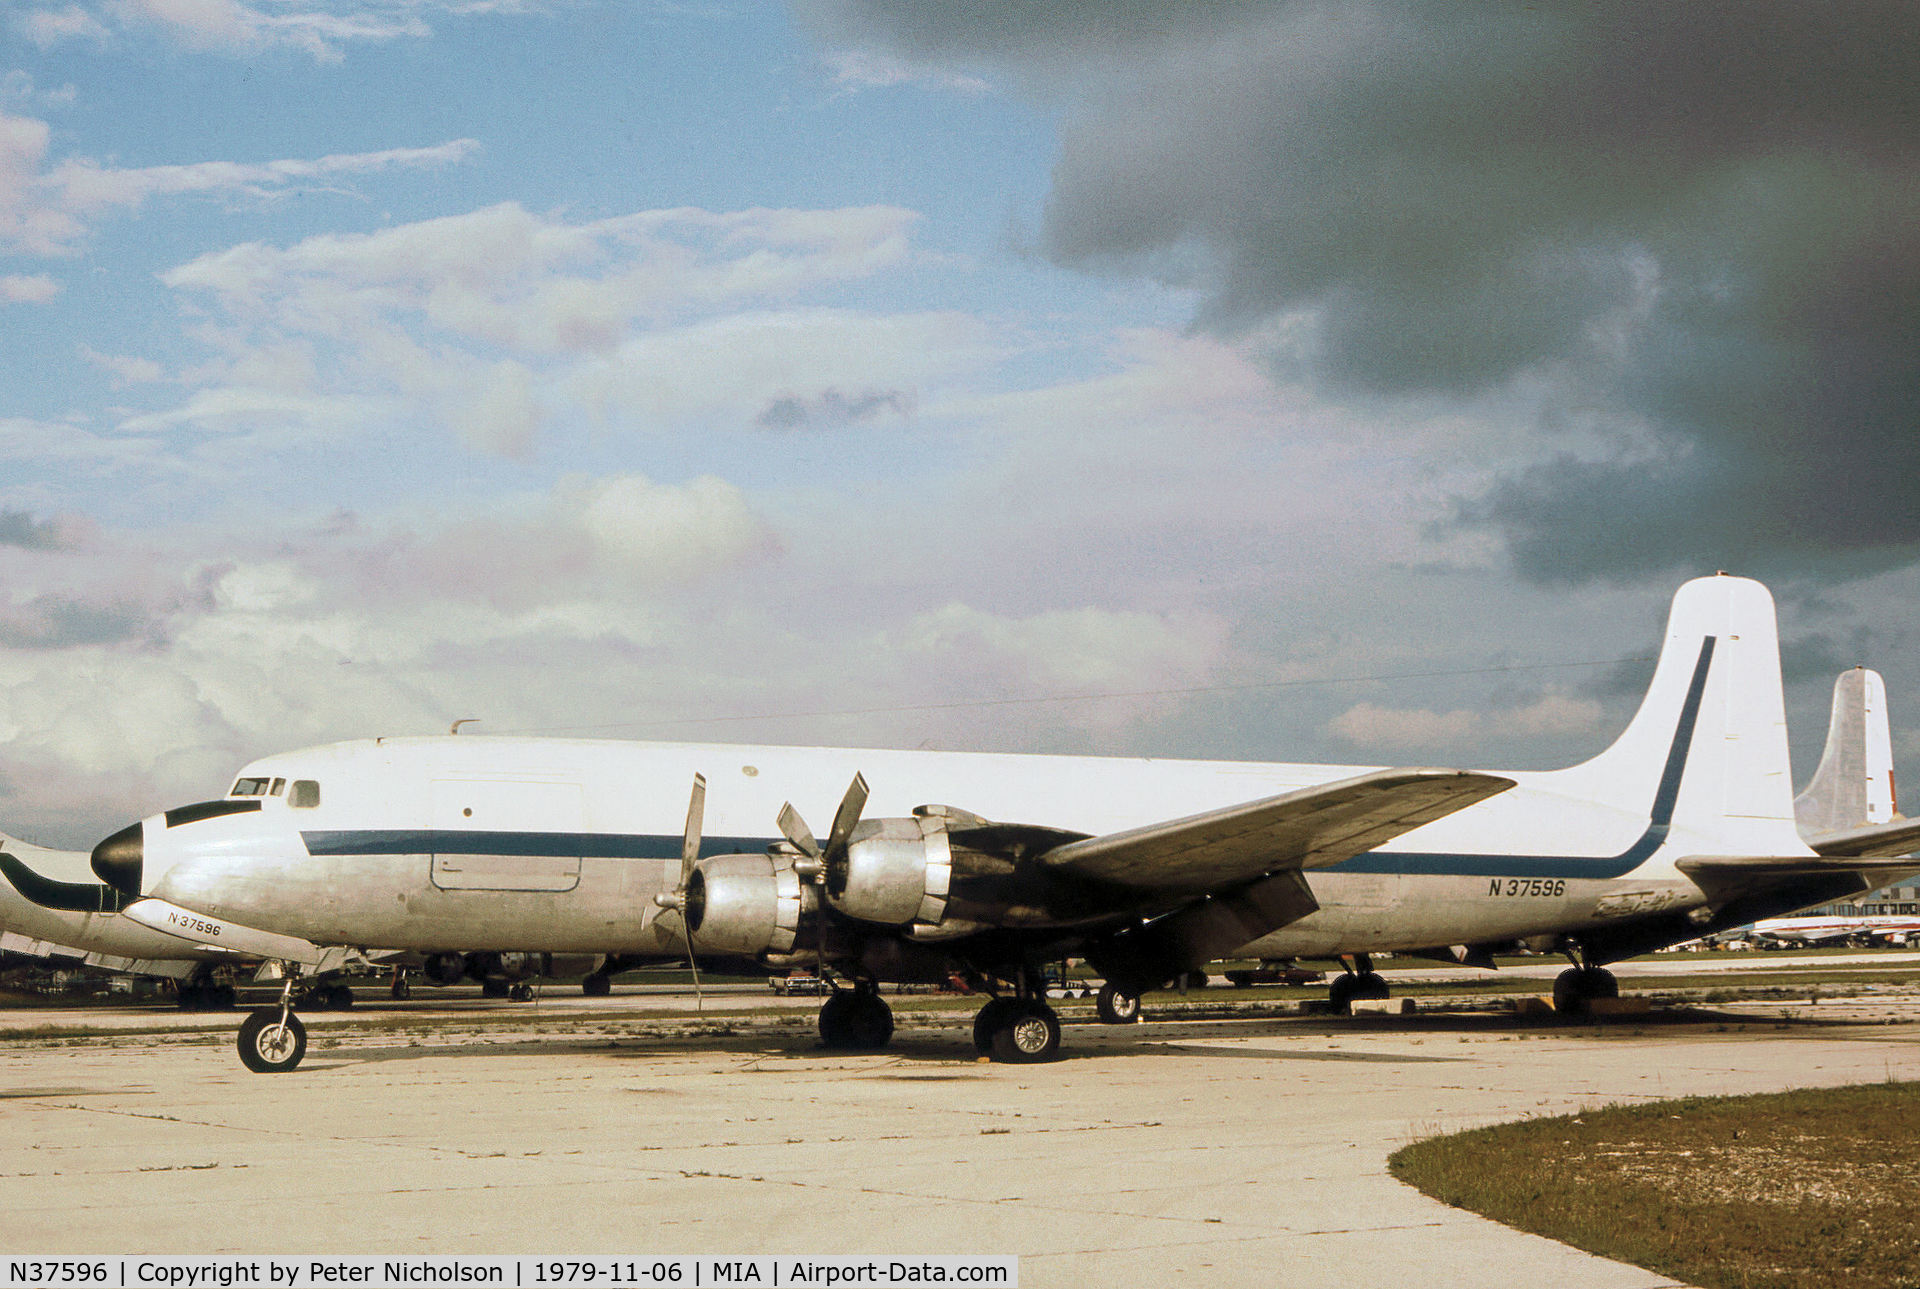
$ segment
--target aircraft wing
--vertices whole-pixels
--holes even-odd
[[[1209,891],[1280,870],[1324,867],[1338,863],[1514,786],[1511,778],[1459,770],[1414,768],[1384,770],[1162,823],[1068,842],[1037,857],[1047,869],[1141,889]]]

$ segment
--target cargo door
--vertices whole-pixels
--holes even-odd
[[[444,779],[431,782],[432,883],[443,890],[566,892],[578,886],[580,871],[580,837],[585,825],[582,787],[575,782],[495,779]]]

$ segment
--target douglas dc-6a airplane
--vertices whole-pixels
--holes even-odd
[[[292,1070],[305,1050],[291,982],[335,947],[376,945],[431,953],[478,945],[645,960],[735,959],[773,968],[817,964],[842,979],[819,1016],[829,1046],[880,1047],[893,1029],[877,983],[962,975],[991,997],[975,1019],[975,1044],[1001,1061],[1046,1061],[1058,1052],[1059,1020],[1044,1000],[1042,965],[1081,955],[1106,977],[1102,1018],[1124,1019],[1142,993],[1255,942],[1261,955],[1344,958],[1335,1001],[1381,990],[1369,953],[1431,951],[1473,962],[1512,939],[1544,937],[1575,961],[1555,991],[1571,1007],[1615,988],[1604,963],[1878,885],[1864,874],[1920,869],[1920,861],[1881,858],[1915,841],[1905,822],[1851,829],[1833,859],[1804,844],[1795,827],[1773,600],[1759,583],[1723,576],[1690,582],[1677,593],[1650,691],[1624,734],[1597,758],[1561,771],[1494,774],[1454,770],[439,736],[355,741],[268,757],[245,767],[227,798],[156,815],[100,843],[91,866],[122,914],[195,945],[219,945],[289,965],[283,1004],[250,1014],[239,1035],[242,1058],[256,1071]],[[824,843],[787,802],[828,803],[849,780]]]

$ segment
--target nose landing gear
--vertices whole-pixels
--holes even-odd
[[[290,971],[286,976],[279,1005],[260,1008],[251,1012],[243,1023],[238,1035],[237,1045],[242,1064],[255,1073],[290,1072],[300,1064],[306,1049],[306,1029],[292,1011],[297,974]]]

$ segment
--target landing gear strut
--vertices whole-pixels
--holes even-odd
[[[279,1005],[254,1009],[243,1023],[238,1035],[237,1045],[242,1064],[255,1073],[289,1072],[300,1064],[306,1049],[306,1031],[292,1010],[297,973],[288,971]]]
[[[861,982],[851,989],[835,991],[823,1005],[819,1014],[818,1023],[823,1046],[837,1050],[876,1050],[886,1046],[894,1032],[894,1019],[890,1008],[870,983]]]
[[[1374,971],[1369,954],[1359,953],[1340,959],[1345,971],[1331,981],[1329,988],[1329,1002],[1335,1015],[1350,1015],[1352,1002],[1359,999],[1375,1000],[1388,998],[1391,992],[1384,978]]]

